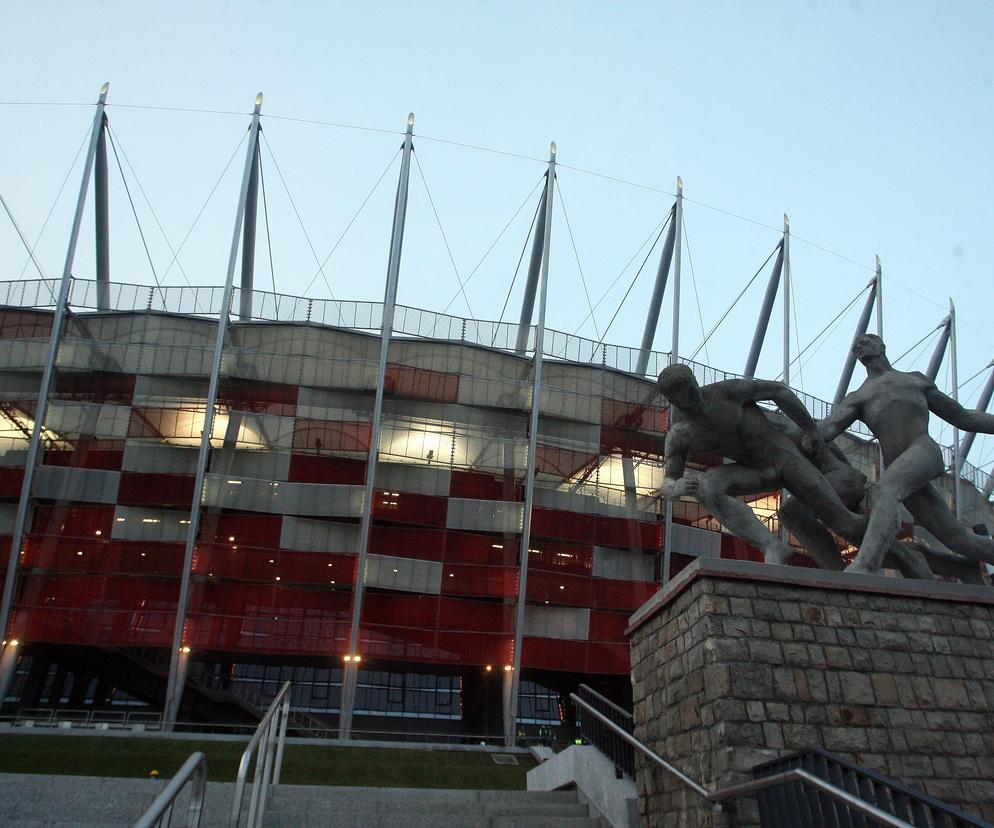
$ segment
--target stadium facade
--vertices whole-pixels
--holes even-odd
[[[422,731],[512,736],[519,726],[569,723],[568,692],[585,682],[622,701],[630,691],[626,620],[666,580],[698,555],[762,559],[689,499],[668,507],[658,498],[668,412],[654,390],[654,376],[671,361],[670,353],[604,344],[544,328],[544,279],[537,324],[530,308],[519,324],[468,319],[392,304],[389,283],[385,303],[318,300],[251,290],[243,262],[242,290],[232,286],[236,242],[226,286],[151,287],[71,277],[71,253],[64,278],[0,282],[0,559],[9,621],[0,671],[7,712],[30,707],[167,711],[167,720],[233,719],[265,707],[284,679],[293,681],[293,707],[346,732]],[[986,475],[969,468],[959,496],[960,513],[969,523],[990,522]],[[854,465],[874,479],[879,453],[867,437],[853,432],[839,439]],[[778,492],[749,500],[775,532]],[[732,375],[690,362],[702,383]],[[829,404],[799,394],[815,417],[827,416]],[[237,243],[252,192],[246,186],[234,235]],[[531,290],[542,273],[542,247],[536,243]],[[96,121],[91,156],[98,155],[104,121]],[[393,279],[401,256],[396,223]],[[722,460],[697,456],[699,469]],[[794,565],[813,565],[799,550]]]

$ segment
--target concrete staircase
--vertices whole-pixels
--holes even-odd
[[[339,787],[280,785],[266,809],[265,828],[491,828],[601,828],[601,820],[590,816],[588,806],[579,802],[576,792],[546,792]],[[163,780],[0,774],[0,824],[6,828],[129,828],[166,784]],[[208,783],[202,828],[226,828],[234,791],[233,783]],[[180,818],[188,799],[181,794],[173,824],[185,824]],[[247,816],[247,797],[243,823]]]
[[[266,828],[421,828],[601,828],[600,818],[591,816],[588,806],[579,802],[576,792],[566,791],[546,792],[471,790],[336,787],[281,785],[266,810]]]

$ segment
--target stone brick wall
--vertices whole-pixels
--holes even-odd
[[[767,759],[820,746],[860,765],[924,789],[927,793],[994,821],[994,589],[857,576],[741,562],[700,559],[634,615],[629,631],[633,669],[636,736],[710,790],[749,780],[752,767]],[[658,767],[643,765],[637,776],[644,826],[758,825],[754,799],[739,801],[736,815],[714,814]]]

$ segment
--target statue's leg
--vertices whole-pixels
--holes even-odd
[[[783,464],[782,472],[784,484],[792,494],[803,500],[820,520],[833,531],[843,536],[851,543],[858,543],[862,538],[866,523],[866,517],[856,513],[847,508],[825,475],[821,472],[806,458],[799,454],[795,456],[788,456]]]
[[[785,543],[768,530],[748,505],[732,496],[736,494],[759,494],[777,486],[764,479],[760,471],[737,464],[726,464],[708,470],[703,476],[698,493],[698,499],[721,523],[731,533],[761,550],[767,563],[784,564],[793,554],[793,550]]]
[[[844,567],[844,563],[833,536],[817,518],[808,506],[797,497],[791,496],[786,498],[783,504],[778,511],[778,515],[783,525],[794,535],[810,556],[823,569],[841,571]]]
[[[974,561],[983,561],[994,565],[994,540],[973,533],[955,517],[932,486],[928,485],[906,497],[903,502],[917,522],[951,550]]]
[[[847,570],[854,572],[877,573],[899,529],[900,505],[907,497],[925,486],[942,471],[942,460],[937,446],[927,435],[923,435],[902,454],[888,465],[873,491],[872,506],[869,523],[857,557]]]

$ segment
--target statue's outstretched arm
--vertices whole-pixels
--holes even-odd
[[[926,390],[925,394],[929,409],[944,421],[966,432],[994,433],[994,415],[979,411],[967,409],[941,391],[932,383]]]
[[[770,401],[776,404],[784,414],[800,427],[805,434],[817,437],[817,427],[812,417],[799,399],[784,383],[762,380],[745,380],[749,398],[751,402]]]
[[[818,422],[818,429],[822,439],[826,442],[830,442],[849,427],[859,417],[859,406],[854,392],[848,395],[834,407],[831,416]]]

